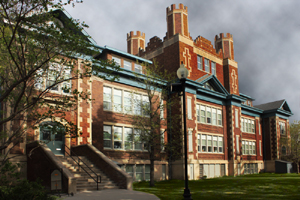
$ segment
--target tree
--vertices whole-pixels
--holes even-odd
[[[80,98],[87,102],[90,98],[88,91],[80,91],[71,87],[75,80],[87,78],[92,75],[96,75],[102,78],[112,80],[116,78],[114,71],[118,71],[119,68],[109,61],[98,60],[94,58],[98,53],[97,47],[93,42],[92,38],[85,33],[83,29],[88,27],[87,25],[78,21],[68,17],[63,11],[64,4],[60,1],[44,0],[1,0],[0,5],[0,90],[1,114],[0,125],[1,129],[0,136],[0,153],[4,154],[0,167],[8,160],[7,156],[11,149],[26,138],[25,135],[28,130],[37,128],[40,122],[44,119],[50,119],[54,121],[59,117],[61,122],[65,122],[64,125],[65,134],[69,134],[75,138],[78,134],[78,129],[72,121],[66,120],[66,113],[74,108]]]
[[[128,115],[131,120],[132,125],[135,127],[136,132],[128,136],[134,139],[135,144],[143,144],[145,149],[148,153],[150,161],[150,186],[154,186],[154,161],[160,158],[162,152],[164,151],[167,155],[174,150],[175,146],[173,143],[180,144],[180,139],[174,140],[174,143],[166,140],[167,132],[175,131],[181,129],[175,128],[176,124],[169,123],[166,117],[167,109],[173,106],[176,102],[176,101],[169,92],[168,85],[173,79],[174,75],[163,69],[155,61],[153,65],[145,66],[142,73],[135,73],[135,81],[139,82],[139,87],[142,88],[146,95],[132,94],[133,98],[133,115]],[[173,113],[172,114],[173,121],[177,121],[180,117]]]
[[[291,161],[295,163],[297,167],[297,173],[299,173],[300,152],[300,121],[293,121],[295,122],[290,125],[290,135],[286,137],[281,137],[280,141],[281,143],[281,154],[282,154],[281,158],[286,160]]]

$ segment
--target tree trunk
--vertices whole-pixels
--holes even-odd
[[[299,174],[299,160],[297,163],[297,174]]]
[[[154,161],[152,158],[150,161],[150,187],[151,187],[155,186],[154,177]]]

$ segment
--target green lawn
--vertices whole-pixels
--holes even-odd
[[[284,200],[295,199],[300,200],[300,175],[294,174],[276,174],[267,173],[263,174],[248,175],[235,177],[226,177],[210,179],[189,181],[189,188],[190,188],[193,200],[214,199],[212,200],[221,199],[237,199],[256,199],[270,199],[286,199]],[[168,180],[166,181],[156,182],[155,187],[149,187],[149,182],[141,182],[133,184],[134,190],[141,191],[154,194],[162,200],[179,200],[183,199],[184,180]]]

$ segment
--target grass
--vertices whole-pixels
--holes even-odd
[[[265,200],[283,199],[287,200],[294,199],[300,200],[300,175],[294,174],[281,174],[266,173],[262,174],[247,175],[235,177],[226,177],[210,179],[196,180],[189,181],[189,186],[193,200],[202,199],[208,200],[225,199],[232,200],[247,199],[256,200],[260,199]],[[134,190],[154,194],[162,200],[183,200],[184,180],[167,180],[165,181],[156,182],[155,187],[149,187],[149,182],[141,182],[133,184]]]

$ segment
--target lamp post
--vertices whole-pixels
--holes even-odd
[[[184,193],[183,195],[185,200],[192,200],[189,188],[188,187],[188,177],[187,158],[187,137],[186,118],[186,103],[185,86],[186,78],[187,78],[189,73],[188,69],[186,69],[182,61],[180,67],[177,71],[177,75],[180,80],[181,84],[181,89],[183,97],[183,105],[184,129],[184,143],[185,161],[185,186]]]

